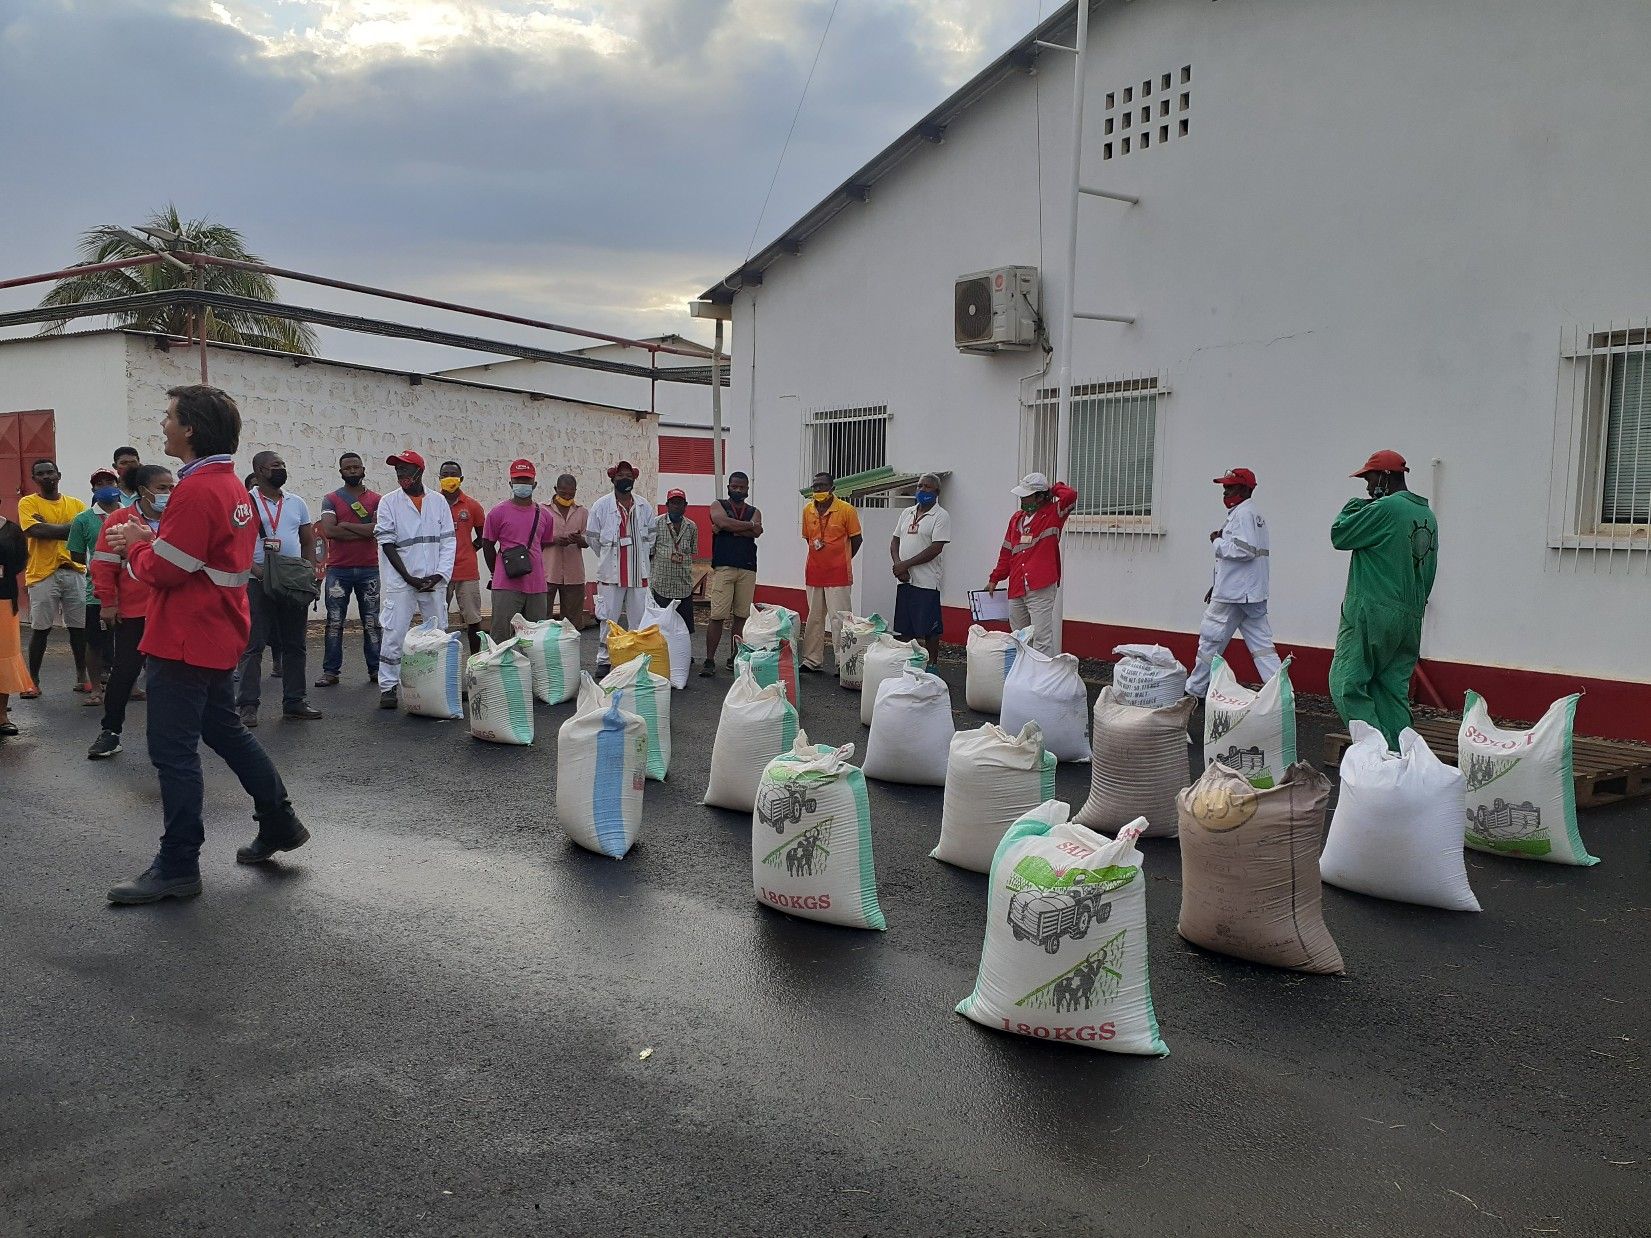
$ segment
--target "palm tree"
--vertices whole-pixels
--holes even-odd
[[[278,298],[275,282],[268,275],[238,268],[208,265],[183,271],[165,261],[146,265],[69,275],[56,283],[40,302],[40,308],[63,307],[144,293],[194,288],[272,302]],[[311,355],[317,351],[316,333],[302,323],[268,314],[208,308],[206,333],[209,340]],[[186,238],[183,248],[204,254],[252,262],[263,261],[247,250],[240,232],[205,218],[183,221],[172,204],[149,218],[149,227],[161,228]],[[142,308],[108,316],[112,325],[185,337],[199,336],[194,307],[179,304]],[[83,266],[140,256],[149,251],[116,225],[101,225],[84,232],[78,246]],[[69,320],[63,319],[42,327],[42,335],[63,332]]]

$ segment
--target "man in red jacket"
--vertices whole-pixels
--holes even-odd
[[[1043,473],[1030,473],[1011,492],[1020,502],[1020,510],[1010,519],[997,562],[988,579],[988,592],[994,592],[1000,582],[1007,579],[1012,628],[1019,630],[1029,625],[1033,630],[1032,646],[1048,656],[1060,653],[1060,639],[1056,620],[1061,573],[1060,536],[1079,499],[1078,491],[1062,483],[1051,484]]]
[[[242,725],[235,706],[232,679],[251,627],[246,593],[257,530],[250,498],[234,470],[233,455],[239,444],[241,418],[235,401],[221,390],[204,384],[172,388],[162,427],[165,453],[184,461],[158,529],[138,520],[110,529],[109,548],[126,559],[124,570],[151,588],[142,651],[149,661],[148,748],[161,782],[164,828],[158,856],[142,874],[110,889],[107,898],[116,904],[144,903],[201,893],[198,855],[204,839],[202,774],[198,745],[204,740],[230,767],[254,801],[258,832],[254,842],[237,850],[238,863],[260,863],[302,845],[311,836],[294,812],[280,775],[255,738]]]

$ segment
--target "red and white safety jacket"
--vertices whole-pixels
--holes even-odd
[[[1051,489],[1054,498],[1030,513],[1017,512],[1010,519],[997,563],[988,579],[989,585],[1008,579],[1008,597],[1014,598],[1061,582],[1060,535],[1079,498],[1078,491],[1062,483],[1055,483]]]
[[[139,507],[135,504],[108,517],[101,528],[88,568],[90,578],[105,621],[114,613],[125,619],[146,618],[151,592],[150,586],[126,570],[120,555],[113,551],[109,538],[110,530],[127,522],[148,524]]]
[[[213,670],[233,670],[245,649],[251,623],[246,593],[258,531],[250,498],[229,456],[212,456],[183,467],[153,542],[133,544],[128,556],[127,571],[152,589],[141,653]]]

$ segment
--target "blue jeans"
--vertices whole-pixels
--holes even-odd
[[[229,766],[258,808],[278,806],[288,797],[282,779],[258,741],[241,724],[234,700],[233,671],[199,668],[179,661],[150,657],[148,681],[147,737],[149,756],[159,775],[165,827],[154,866],[167,877],[196,875],[199,871],[198,856],[204,839],[203,808],[203,778],[199,749],[202,740]]]
[[[327,568],[323,590],[326,614],[323,672],[332,675],[341,673],[343,658],[343,630],[352,591],[356,598],[363,628],[363,652],[369,679],[377,681],[381,640],[380,612],[380,576],[378,567]]]

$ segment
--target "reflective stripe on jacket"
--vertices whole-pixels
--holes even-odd
[[[126,619],[142,618],[147,615],[151,591],[150,586],[127,571],[121,556],[112,550],[108,535],[112,528],[128,523],[148,523],[134,505],[110,515],[101,528],[88,568],[96,596],[106,619],[113,612]]]
[[[1079,498],[1078,491],[1062,483],[1056,483],[1050,490],[1054,497],[1029,515],[1019,511],[1010,518],[996,565],[989,578],[991,585],[1007,579],[1009,598],[1022,597],[1028,592],[1061,583],[1060,535]]]

